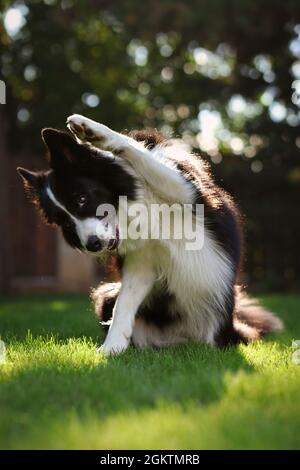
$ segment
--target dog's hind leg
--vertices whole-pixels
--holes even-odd
[[[194,194],[194,189],[192,184],[186,180],[177,168],[170,162],[163,162],[163,159],[154,158],[153,154],[144,146],[142,142],[138,142],[132,138],[114,131],[104,125],[91,120],[80,115],[74,114],[67,119],[68,128],[74,133],[79,140],[89,142],[96,147],[111,151],[130,163],[138,175],[144,179],[157,193],[170,202],[184,203],[188,204],[193,202]]]

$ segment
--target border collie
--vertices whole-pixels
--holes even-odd
[[[213,182],[207,165],[200,157],[190,153],[181,141],[164,139],[157,131],[137,131],[127,135],[118,133],[105,126],[80,115],[71,115],[67,121],[67,126],[74,135],[51,128],[42,129],[42,137],[48,149],[50,165],[50,171],[34,172],[17,168],[23,179],[26,192],[37,205],[47,222],[60,227],[67,242],[74,248],[100,256],[104,253],[113,253],[117,256],[122,282],[101,285],[93,293],[96,312],[101,321],[110,325],[106,338],[100,350],[107,354],[123,352],[131,342],[138,347],[161,347],[189,341],[197,341],[218,346],[226,346],[258,339],[270,332],[282,330],[282,322],[245,295],[237,285],[242,253],[242,233],[239,213],[231,197]],[[123,235],[128,227],[128,218],[119,216],[136,203],[143,203],[148,209],[154,204],[191,205],[194,217],[193,222],[198,232],[203,234],[203,244],[198,249],[188,250],[184,239],[156,237],[125,238]],[[102,205],[114,207],[116,216],[113,220],[97,213],[97,208]],[[204,217],[196,217],[196,205],[204,206]],[[120,202],[122,196],[128,203],[125,209]]]

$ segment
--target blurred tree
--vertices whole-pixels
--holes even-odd
[[[86,114],[117,129],[156,126],[167,134],[182,135],[184,140],[211,162],[218,180],[235,195],[247,217],[248,238],[247,251],[247,270],[256,284],[276,289],[294,286],[300,276],[300,258],[296,235],[300,224],[296,215],[300,192],[300,5],[298,0],[266,0],[262,2],[250,0],[193,0],[183,1],[165,0],[91,1],[55,0],[13,2],[3,1],[0,28],[1,76],[7,86],[7,103],[4,116],[8,122],[9,138],[12,147],[42,148],[38,134],[43,126],[63,127],[66,116],[73,112]]]

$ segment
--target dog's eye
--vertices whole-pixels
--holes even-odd
[[[77,199],[77,203],[80,208],[84,207],[87,202],[87,196],[83,194],[84,195],[80,195]]]

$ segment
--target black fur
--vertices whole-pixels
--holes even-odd
[[[159,290],[154,288],[147,298],[140,307],[138,315],[148,324],[152,324],[162,330],[168,326],[176,321],[180,321],[180,316],[179,312],[174,313],[174,311],[170,309],[174,297],[172,294],[168,293],[166,289],[160,286]]]
[[[149,129],[147,130],[140,130],[131,132],[129,135],[136,140],[144,143],[145,147],[150,150],[152,150],[156,145],[165,143],[168,141],[155,129]]]
[[[164,289],[158,289],[156,288],[150,293],[141,306],[138,313],[138,317],[142,318],[146,323],[155,325],[158,328],[163,330],[165,328],[176,321],[180,321],[180,316],[179,312],[175,314],[170,308],[174,296],[170,294]],[[119,284],[115,283],[108,283],[102,285],[97,289],[92,292],[92,296],[95,306],[96,315],[100,322],[108,323],[111,319],[114,306],[119,293]]]

